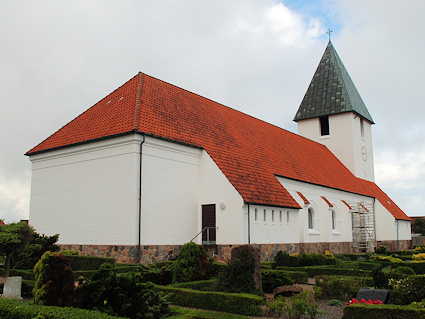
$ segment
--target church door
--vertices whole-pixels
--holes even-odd
[[[202,205],[202,229],[204,230],[202,234],[202,243],[205,244],[215,244],[216,242],[216,211],[215,204],[211,204],[209,205]]]

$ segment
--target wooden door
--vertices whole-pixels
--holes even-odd
[[[216,211],[215,204],[211,204],[209,205],[202,205],[202,229],[206,228],[204,227],[210,227],[206,229],[205,229],[202,234],[202,240],[203,244],[215,244],[216,240]]]

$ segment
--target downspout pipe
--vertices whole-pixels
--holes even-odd
[[[252,243],[251,242],[251,238],[250,240],[251,235],[250,226],[250,203],[247,203],[248,211],[248,244]]]
[[[142,137],[142,141],[140,142],[139,157],[139,179],[138,210],[138,262],[140,265],[141,259],[141,223],[142,203],[142,153],[143,145],[145,141],[145,136],[143,133]]]

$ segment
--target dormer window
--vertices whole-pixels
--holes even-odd
[[[330,134],[329,123],[329,117],[327,116],[322,116],[324,117],[320,117],[320,122],[321,136],[326,136]]]

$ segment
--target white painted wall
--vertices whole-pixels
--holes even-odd
[[[250,213],[250,232],[251,244],[262,244],[285,243],[298,243],[299,241],[298,209],[292,209],[277,207],[250,205],[249,209]]]
[[[216,231],[217,236],[216,240],[217,244],[246,244],[248,241],[248,230],[247,232],[248,218],[247,213],[244,209],[244,202],[242,198],[223,173],[213,161],[206,151],[202,151],[199,168],[200,174],[199,192],[198,213],[198,233],[202,228],[202,205],[216,204],[216,221],[218,229]],[[201,242],[201,237],[199,236],[196,241],[199,245]]]
[[[278,177],[279,182],[283,185],[302,208],[298,213],[299,221],[299,242],[305,243],[322,242],[348,242],[352,241],[352,223],[351,214],[348,207],[341,201],[344,200],[348,203],[361,202],[368,204],[373,203],[373,198],[324,187],[284,178]],[[308,229],[308,209],[313,208],[313,229]],[[296,192],[301,192],[311,204],[305,204],[303,199]],[[335,211],[335,229],[332,229],[332,211]],[[331,208],[321,196],[324,196],[333,206]]]
[[[137,206],[139,151],[141,136],[131,135],[38,154],[30,156],[32,164],[32,175],[30,213],[30,223],[38,232],[50,235],[60,233],[58,244],[101,244],[128,245],[137,243]]]
[[[396,220],[393,215],[389,213],[383,205],[377,200],[375,204],[376,232],[378,240],[411,240],[411,234],[410,221]]]
[[[319,118],[314,118],[297,121],[298,132],[300,135],[327,146],[340,161],[357,177],[371,181],[374,181],[374,170],[373,151],[371,125],[368,121],[364,121],[364,136],[361,135],[361,118],[353,113],[347,112],[345,113],[330,115],[329,120],[330,134],[327,136],[321,136],[320,129],[320,122]],[[362,150],[363,146],[366,150],[366,161],[362,156]]]
[[[142,245],[174,245],[188,243],[198,231],[199,219],[199,198],[200,157],[203,150],[150,137],[146,137],[143,147],[142,194]]]

